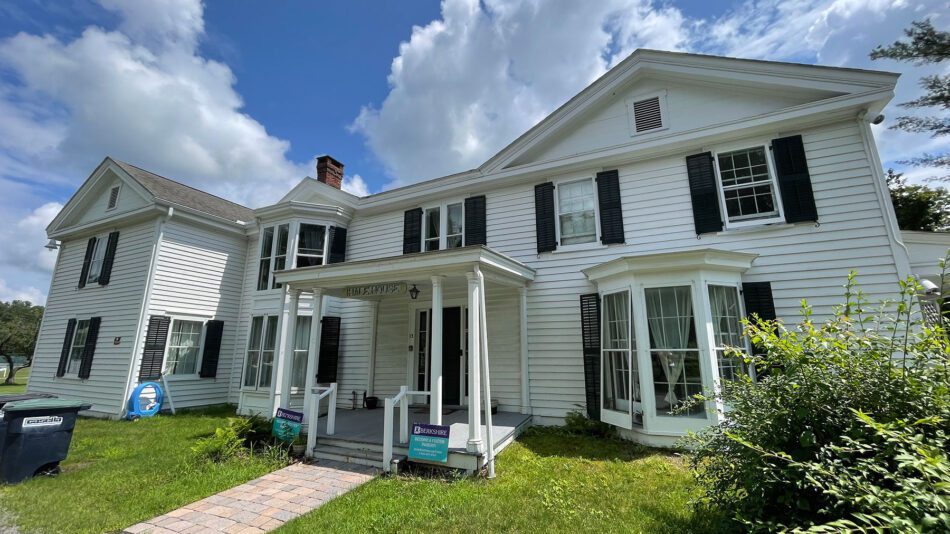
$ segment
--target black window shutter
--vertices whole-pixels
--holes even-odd
[[[90,320],[82,357],[78,373],[78,378],[83,379],[89,378],[91,369],[92,362],[97,342],[101,319],[100,317],[92,317]]]
[[[103,286],[108,284],[110,280],[119,236],[119,231],[109,233],[107,244],[100,275],[98,281],[99,285]]]
[[[718,186],[713,165],[712,153],[705,153],[688,156],[686,160],[695,230],[697,235],[705,233],[718,232],[724,228],[720,208]]]
[[[602,244],[621,244],[625,242],[622,207],[619,184],[619,173],[616,169],[599,173],[596,177],[600,217],[601,235]]]
[[[216,377],[224,323],[219,320],[209,320],[206,324],[205,335],[201,366],[199,376],[203,378],[212,378]]]
[[[417,209],[407,210],[404,215],[404,237],[403,254],[421,252],[421,237],[423,212],[422,208],[415,208]]]
[[[538,253],[553,251],[557,249],[556,226],[556,217],[554,201],[554,184],[550,182],[535,185],[535,209],[536,221],[537,249]]]
[[[160,378],[163,364],[165,348],[170,322],[170,317],[154,315],[150,316],[139,375],[139,381],[156,379]]]
[[[57,378],[65,375],[72,341],[76,325],[76,319],[72,318],[67,321],[66,332],[59,362],[56,373]]]
[[[586,401],[588,417],[594,420],[600,420],[600,369],[601,365],[600,324],[600,299],[597,293],[580,295],[580,303],[583,351]]]
[[[81,270],[80,280],[77,287],[82,288],[86,285],[86,281],[88,274],[97,239],[93,237],[88,240],[85,254]]]
[[[322,318],[321,330],[319,360],[317,375],[317,383],[331,383],[337,381],[337,373],[339,353],[341,322],[340,317],[327,316]]]
[[[770,282],[744,282],[742,286],[743,297],[744,301],[746,314],[750,317],[755,314],[762,319],[767,320],[772,320],[776,319],[776,314]]]
[[[464,204],[464,245],[487,245],[486,226],[486,195],[480,195],[466,198]]]
[[[327,263],[341,263],[345,261],[346,251],[347,228],[332,226],[329,229],[329,235],[330,249]]]
[[[808,169],[802,136],[798,135],[772,140],[772,149],[784,211],[785,220],[790,223],[810,221],[818,221],[818,216],[810,176]]]

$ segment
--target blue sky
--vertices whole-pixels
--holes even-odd
[[[184,0],[78,0],[44,3],[32,0],[0,0],[0,231],[0,300],[23,297],[43,303],[55,255],[46,252],[43,228],[104,156],[108,154],[254,207],[277,198],[312,169],[314,156],[328,152],[346,164],[346,188],[363,194],[475,167],[638,47],[889,70],[903,72],[895,103],[917,95],[916,79],[941,68],[869,61],[867,54],[875,45],[894,41],[911,21],[931,16],[938,27],[947,27],[947,2],[932,0],[767,0],[726,2],[625,0],[589,2],[541,0],[351,1],[343,2]],[[946,149],[935,140],[887,130],[884,125],[875,129],[884,164],[925,150]],[[915,180],[927,176],[927,171],[914,170]]]

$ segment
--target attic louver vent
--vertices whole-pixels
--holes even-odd
[[[660,99],[658,96],[644,100],[638,101],[633,103],[634,119],[635,129],[636,133],[662,128],[663,124],[661,112]]]
[[[116,207],[119,194],[120,186],[116,186],[111,188],[110,195],[108,203],[108,209],[112,209]]]

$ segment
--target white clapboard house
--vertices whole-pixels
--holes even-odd
[[[748,370],[723,354],[722,346],[742,346],[740,319],[749,314],[794,321],[805,298],[818,318],[829,315],[852,268],[871,299],[892,296],[912,265],[893,213],[870,126],[893,95],[896,73],[638,50],[476,169],[358,198],[340,190],[344,166],[327,155],[318,159],[315,179],[305,178],[275,204],[252,210],[108,157],[99,165],[47,229],[50,238],[61,243],[28,389],[85,399],[100,416],[122,417],[134,387],[164,374],[176,408],[232,403],[243,413],[272,415],[279,406],[303,411],[307,414],[314,456],[380,463],[402,453],[408,420],[452,425],[450,464],[475,469],[528,424],[557,424],[574,409],[619,427],[625,438],[663,446],[724,416],[713,406],[673,411],[685,399]],[[364,396],[379,398],[378,409],[364,409]]]

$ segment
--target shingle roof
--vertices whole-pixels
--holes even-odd
[[[217,217],[232,221],[238,221],[249,222],[254,220],[255,215],[251,209],[178,182],[171,180],[124,162],[113,160],[120,167],[156,198],[175,204],[183,206]]]

